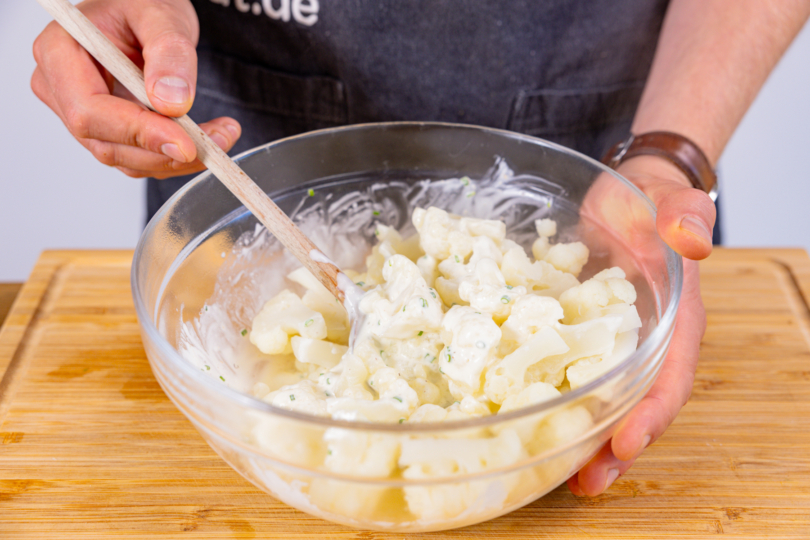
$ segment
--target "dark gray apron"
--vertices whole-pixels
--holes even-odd
[[[445,0],[193,0],[200,22],[198,95],[189,115],[199,123],[221,115],[235,117],[244,130],[231,155],[273,140],[311,130],[354,123],[397,120],[429,120],[468,123],[507,129],[548,139],[597,158],[614,142],[626,137],[648,73],[668,0],[545,0],[539,1]],[[148,182],[148,217],[192,176]]]

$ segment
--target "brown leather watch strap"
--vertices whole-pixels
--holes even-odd
[[[707,157],[694,142],[681,135],[669,132],[650,132],[639,135],[632,135],[626,140],[619,143],[610,149],[602,159],[603,163],[614,169],[623,162],[633,157],[643,155],[656,155],[668,160],[683,171],[695,188],[703,190],[715,200],[717,191],[717,177]]]

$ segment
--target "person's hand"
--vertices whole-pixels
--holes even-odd
[[[700,294],[697,260],[706,258],[712,251],[711,233],[716,217],[715,205],[706,194],[691,187],[688,180],[678,168],[661,158],[644,156],[628,160],[619,167],[618,172],[636,184],[655,203],[657,210],[656,230],[672,249],[684,257],[684,280],[681,298],[670,348],[657,379],[647,394],[633,410],[621,421],[612,438],[580,471],[567,481],[571,492],[579,496],[597,496],[606,490],[616,479],[627,471],[647,446],[660,437],[690,397],[699,353],[699,346],[706,327],[706,317]],[[622,217],[630,227],[633,223],[632,213],[625,210]]]
[[[50,23],[35,41],[33,49],[37,65],[31,80],[32,91],[58,115],[73,136],[101,162],[117,168],[129,176],[165,178],[199,171],[205,168],[196,158],[196,150],[192,141],[176,123],[162,115],[177,117],[187,113],[194,100],[197,71],[196,45],[199,31],[196,13],[188,0],[89,0],[76,6],[137,65],[144,70],[146,88],[151,104],[160,114],[150,111],[134,100],[86,51],[55,22]],[[241,128],[234,119],[222,117],[200,125],[223,150],[229,150],[241,135]]]

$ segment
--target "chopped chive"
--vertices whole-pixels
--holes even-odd
[[[383,350],[380,350],[379,352],[382,357],[383,354]]]
[[[360,281],[355,284],[360,287],[361,287],[365,286],[365,282],[361,281]]]
[[[290,401],[295,401],[295,395],[292,394],[290,395],[289,396]]]
[[[552,203],[551,204],[551,200],[548,200],[546,205],[549,209],[550,208]]]
[[[331,384],[330,379],[331,378],[327,378],[327,384],[329,385]]]
[[[210,370],[210,366],[206,365],[205,366],[206,370]]]
[[[399,420],[399,424],[402,424],[405,420],[404,418],[400,418]]]
[[[376,216],[380,215],[380,212],[375,210],[376,211],[371,212],[374,213],[372,214]]]
[[[377,229],[376,228],[374,232],[375,236],[379,236],[380,234],[379,230]]]
[[[403,306],[402,311],[405,312],[406,310],[406,306]]]
[[[433,297],[433,298],[437,298],[437,297],[433,289],[429,289],[430,292]]]
[[[506,288],[510,290],[514,289],[512,288],[514,287],[510,285],[506,285]]]
[[[371,381],[369,381],[369,385],[372,386],[373,386],[374,382],[373,384],[373,380]]]
[[[452,362],[452,357],[451,352],[449,347],[448,346],[447,351],[448,363]]]
[[[472,192],[467,193],[466,197],[469,198],[470,198],[474,197],[476,193],[475,191],[470,191]]]
[[[398,397],[399,396],[394,396],[393,400],[394,399],[395,399],[402,403],[403,402],[402,398]]]
[[[454,255],[455,260],[458,264],[460,261],[460,260],[458,256],[459,255]]]
[[[310,197],[314,196],[314,189],[310,188],[307,192]]]
[[[327,453],[329,454],[327,455],[332,455],[332,451],[330,448]]]
[[[307,327],[308,327],[313,324],[314,320],[311,318],[306,321],[305,320],[304,326]]]
[[[422,336],[424,332],[423,331],[419,331],[417,335],[420,336]]]
[[[431,358],[429,362],[432,363],[435,361],[436,357],[435,356]]]
[[[208,306],[206,306],[204,307],[204,311],[208,312],[206,311],[208,311]]]
[[[392,266],[393,265],[393,261],[391,260],[389,260],[389,266]]]
[[[245,336],[247,334],[247,330],[246,329],[242,329],[240,333],[241,333],[242,336]]]
[[[425,298],[420,298],[422,305],[423,308],[427,308],[428,307],[428,303]]]
[[[223,381],[225,381],[224,377],[220,375],[219,378]]]
[[[508,304],[510,301],[510,297],[509,297],[505,295],[501,297],[501,302],[504,304]]]
[[[468,186],[470,182],[468,176],[467,178],[466,176],[461,179],[461,183],[465,186]]]

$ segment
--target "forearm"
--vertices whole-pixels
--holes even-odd
[[[691,139],[705,152],[711,163],[715,165],[728,141],[769,74],[810,14],[810,0],[672,0],[665,19],[649,79],[644,91],[632,128],[633,134],[661,130],[679,133]]]

